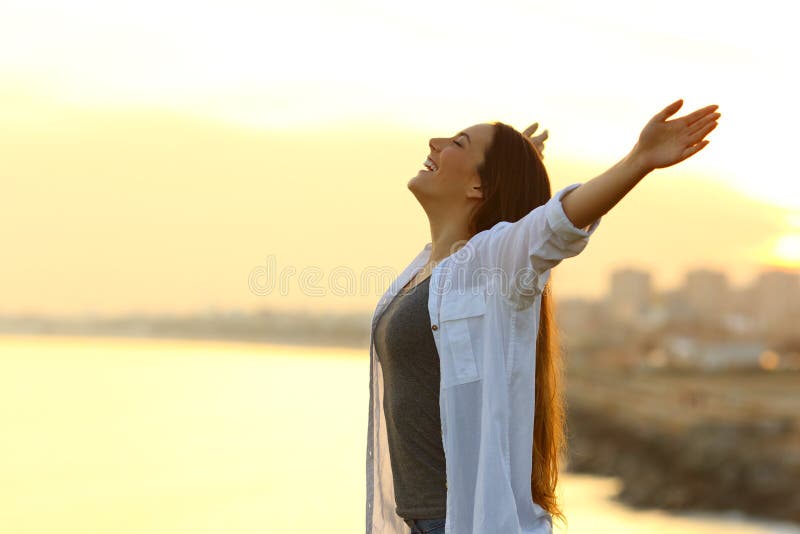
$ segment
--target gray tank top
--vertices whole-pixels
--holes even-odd
[[[374,338],[378,358],[381,364],[384,384],[384,412],[393,478],[397,514],[405,519],[432,519],[445,517],[447,497],[445,459],[442,440],[439,399],[440,377],[440,362],[431,330],[428,302],[430,275],[425,280],[415,286],[406,294],[398,293],[377,320]]]

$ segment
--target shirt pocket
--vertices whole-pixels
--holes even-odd
[[[478,329],[486,314],[486,298],[484,290],[470,289],[463,294],[455,293],[449,293],[443,296],[439,317],[442,340],[440,356],[443,361],[443,366],[447,372],[443,377],[443,388],[475,381],[481,379],[477,364],[475,347],[473,342]]]

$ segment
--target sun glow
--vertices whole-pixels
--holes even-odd
[[[653,173],[612,211],[586,258],[561,266],[563,296],[601,297],[608,273],[621,261],[652,261],[662,285],[680,283],[687,258],[720,266],[740,282],[761,266],[800,267],[800,181],[794,180],[795,124],[800,123],[800,109],[790,104],[800,89],[794,75],[795,19],[789,2],[762,0],[758,5],[674,0],[656,14],[643,2],[426,1],[308,0],[304,2],[103,0],[4,0],[0,25],[0,139],[4,194],[0,196],[0,248],[15,259],[0,268],[0,311],[76,313],[133,310],[185,311],[210,305],[261,307],[267,300],[241,288],[242,273],[272,254],[292,265],[400,266],[430,237],[427,220],[405,185],[428,153],[430,136],[450,135],[469,124],[499,120],[521,129],[537,120],[549,133],[545,159],[554,191],[571,183],[589,181],[631,150],[645,121],[670,101],[685,99],[678,116],[708,104],[719,104],[722,117],[708,147],[685,164]],[[270,297],[269,305],[373,309],[376,294],[322,298],[296,289]],[[42,280],[51,280],[53,257],[59,257],[59,282],[41,292]],[[342,248],[342,243],[380,243],[381,255],[369,247]]]
[[[771,263],[783,267],[800,268],[800,233],[785,234],[777,238],[773,247],[773,259]]]

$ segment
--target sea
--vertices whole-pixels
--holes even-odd
[[[368,351],[325,347],[274,345],[223,341],[2,334],[0,344],[0,531],[11,534],[172,534],[356,533],[365,531],[365,461],[369,390]],[[569,524],[556,523],[556,532],[576,534],[707,533],[800,533],[800,525],[747,516],[738,512],[677,514],[659,510],[634,510],[614,500],[619,482],[614,478],[567,473],[560,474],[558,494]]]

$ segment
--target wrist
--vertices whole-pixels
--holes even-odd
[[[648,161],[644,153],[637,143],[625,158],[626,163],[630,166],[633,173],[637,176],[642,178],[651,172],[655,169]]]

